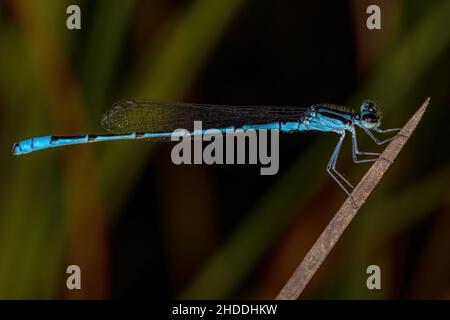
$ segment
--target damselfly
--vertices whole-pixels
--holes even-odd
[[[14,144],[12,154],[20,155],[43,149],[68,145],[89,143],[103,141],[129,139],[169,139],[175,129],[182,128],[188,130],[191,136],[202,135],[208,129],[215,128],[225,133],[231,129],[255,129],[278,130],[282,132],[318,131],[325,132],[335,132],[340,136],[327,165],[327,172],[347,194],[351,197],[348,187],[352,189],[353,185],[336,170],[336,164],[346,131],[350,132],[352,139],[352,155],[354,163],[363,163],[379,160],[380,153],[359,151],[355,127],[361,127],[373,141],[380,145],[395,139],[395,137],[383,140],[376,137],[373,132],[383,133],[397,131],[401,129],[381,129],[381,113],[374,102],[367,100],[362,103],[359,112],[347,107],[329,104],[319,104],[308,107],[256,106],[234,106],[179,103],[128,100],[114,104],[112,108],[102,116],[102,127],[112,134],[72,136],[48,136],[36,137],[18,142]],[[202,121],[202,131],[193,131],[194,121]],[[367,159],[359,159],[358,156],[373,156]]]

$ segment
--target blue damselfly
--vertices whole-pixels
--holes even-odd
[[[380,145],[392,140],[394,137],[383,140],[376,137],[373,132],[383,133],[397,131],[401,129],[381,129],[381,113],[374,102],[367,100],[362,103],[358,113],[352,108],[330,104],[318,104],[307,107],[259,106],[235,106],[147,101],[139,101],[129,100],[117,103],[102,116],[102,125],[110,134],[71,136],[44,136],[27,139],[14,144],[12,154],[20,155],[44,149],[74,144],[80,144],[104,141],[130,139],[169,139],[175,129],[182,128],[188,130],[193,136],[203,134],[207,129],[215,128],[225,133],[231,129],[256,129],[277,130],[290,133],[295,132],[310,131],[333,132],[338,134],[339,138],[327,166],[327,170],[330,175],[345,192],[351,197],[349,189],[353,189],[353,185],[336,170],[336,164],[343,141],[347,131],[351,134],[352,142],[352,155],[354,163],[364,163],[379,160],[380,153],[359,151],[355,127],[360,127],[376,143]],[[203,130],[199,132],[192,132],[194,121],[202,121]],[[373,156],[368,159],[359,159],[358,156]]]

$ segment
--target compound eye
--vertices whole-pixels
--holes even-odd
[[[376,112],[375,108],[373,103],[369,103],[367,106],[367,110],[368,112],[372,112],[372,113]]]

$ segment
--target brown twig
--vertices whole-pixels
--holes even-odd
[[[390,143],[381,155],[386,161],[376,161],[367,172],[353,191],[352,196],[357,205],[356,207],[351,203],[350,197],[346,200],[322,233],[313,246],[279,293],[275,300],[293,300],[297,299],[318,269],[358,211],[397,156],[415,129],[423,115],[428,105],[430,98],[426,100],[404,127],[400,131],[397,138]]]

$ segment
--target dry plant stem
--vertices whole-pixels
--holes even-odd
[[[368,197],[397,156],[415,129],[423,115],[428,105],[430,98],[426,100],[413,116],[398,134],[398,138],[393,140],[386,148],[381,156],[384,160],[376,161],[367,172],[353,191],[352,196],[357,206],[352,205],[350,197],[345,201],[313,246],[279,293],[275,300],[297,300],[318,269],[351,221]]]

